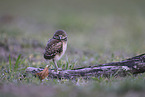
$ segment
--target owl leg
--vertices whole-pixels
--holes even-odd
[[[50,66],[51,65],[49,60],[45,60],[45,63]]]
[[[53,59],[53,61],[58,71],[58,68],[56,60]]]

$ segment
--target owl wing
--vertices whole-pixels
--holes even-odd
[[[62,52],[62,45],[63,45],[61,41],[54,39],[50,39],[47,44],[45,49],[44,56],[45,59],[53,59],[55,56],[56,55]]]

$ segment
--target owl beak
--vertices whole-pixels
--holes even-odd
[[[62,39],[62,35],[59,35],[59,39]]]

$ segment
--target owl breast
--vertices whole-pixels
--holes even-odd
[[[57,60],[59,60],[64,54],[67,48],[67,42],[63,42],[63,49],[61,53],[57,55],[56,55],[54,59]]]

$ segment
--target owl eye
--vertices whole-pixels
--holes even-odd
[[[53,38],[55,39],[59,39],[59,35],[54,35]]]
[[[67,37],[62,37],[61,40],[63,40],[67,41]]]
[[[67,37],[66,36],[63,40],[67,41]]]

